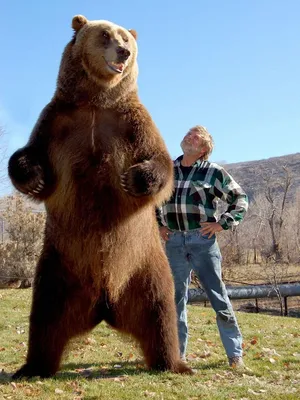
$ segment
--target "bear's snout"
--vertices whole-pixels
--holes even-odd
[[[126,61],[129,57],[131,53],[130,52],[129,50],[121,46],[118,46],[116,50],[118,57],[118,61],[122,62]]]

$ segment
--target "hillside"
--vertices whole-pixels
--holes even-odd
[[[222,164],[226,169],[245,190],[251,201],[255,195],[265,189],[267,184],[276,187],[277,192],[281,191],[280,185],[283,181],[285,174],[283,167],[285,166],[291,172],[292,182],[289,192],[289,200],[293,199],[300,188],[300,153],[297,153],[288,155],[255,161],[227,164]]]

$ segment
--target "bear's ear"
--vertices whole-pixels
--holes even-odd
[[[133,29],[131,29],[127,30],[131,33],[135,40],[137,40],[137,32]]]
[[[77,32],[88,22],[87,18],[82,15],[77,15],[73,17],[72,22],[72,28],[73,28],[75,32]]]

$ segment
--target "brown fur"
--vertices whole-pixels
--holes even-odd
[[[171,195],[173,187],[173,165],[160,134],[146,109],[140,102],[137,92],[137,46],[133,34],[123,28],[101,21],[88,21],[82,16],[76,16],[72,23],[76,35],[64,50],[55,95],[43,111],[26,146],[12,156],[9,163],[9,172],[13,183],[22,192],[28,194],[37,201],[44,201],[47,212],[44,247],[37,267],[30,321],[29,349],[26,364],[14,375],[14,379],[24,376],[50,376],[58,370],[64,348],[72,337],[88,331],[104,320],[120,331],[130,334],[140,342],[148,367],[190,374],[190,369],[180,361],[173,282],[168,262],[161,244],[154,209]],[[121,74],[111,73],[103,61],[103,55],[113,55],[120,44],[130,50],[130,56],[126,67]],[[110,34],[110,42],[102,35],[103,29]]]

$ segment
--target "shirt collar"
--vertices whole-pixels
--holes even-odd
[[[193,163],[191,167],[194,167],[196,165],[198,167],[202,166],[203,167],[207,162],[207,160],[203,160],[197,159],[199,160],[196,160],[194,164]],[[180,167],[181,165],[181,161],[183,157],[183,155],[179,156],[174,162],[174,166],[176,167]]]

